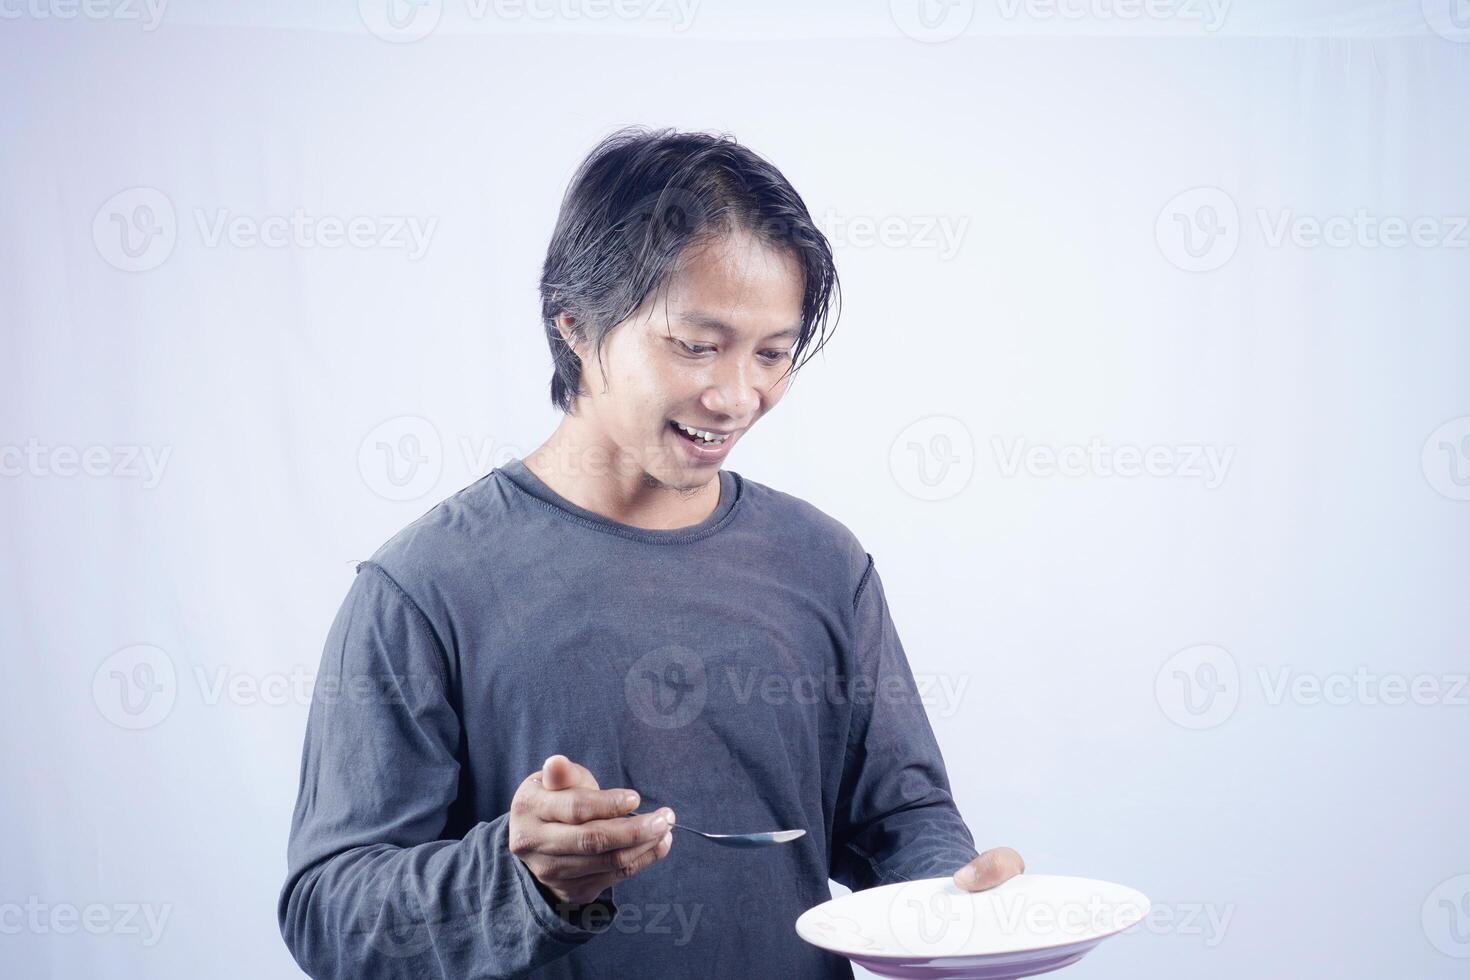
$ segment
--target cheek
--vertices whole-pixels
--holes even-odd
[[[681,385],[661,373],[645,372],[630,380],[631,387],[627,389],[635,395],[628,402],[627,415],[629,423],[641,429],[665,427],[669,418],[677,416],[681,411],[686,411],[692,397],[697,397],[697,388]]]
[[[645,355],[622,364],[613,384],[619,393],[619,413],[627,422],[641,426],[646,423],[648,415],[664,411],[669,386],[666,376],[666,370],[650,357]]]
[[[625,372],[626,382],[631,390],[637,391],[642,399],[657,399],[678,391],[687,385],[684,372],[678,364],[672,362],[671,355],[653,338],[640,345],[637,358],[628,364]]]
[[[648,400],[660,403],[662,411],[676,413],[681,410],[687,410],[690,403],[698,399],[701,392],[708,384],[706,373],[697,366],[676,364],[665,361],[651,361],[641,379],[642,390]]]
[[[766,390],[765,408],[769,410],[786,394],[793,377],[789,374],[779,375],[780,380],[772,383]],[[781,371],[785,371],[784,365]]]

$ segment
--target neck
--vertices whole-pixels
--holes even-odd
[[[720,502],[721,490],[717,472],[702,484],[693,486],[670,485],[651,475],[637,454],[623,450],[590,421],[566,414],[549,439],[522,460],[529,470],[556,493],[576,505],[618,523],[649,530],[669,530],[695,525],[710,517]]]

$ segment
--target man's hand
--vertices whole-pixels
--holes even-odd
[[[954,879],[957,885],[967,891],[980,891],[994,887],[1025,870],[1024,861],[1016,851],[1008,847],[998,847],[983,852],[966,865],[955,872]]]
[[[675,815],[670,808],[629,819],[623,815],[639,806],[639,795],[628,789],[601,790],[590,771],[561,755],[553,755],[521,784],[511,804],[508,834],[510,850],[523,862],[541,884],[561,902],[574,906],[590,903],[608,887],[639,872],[670,853]]]

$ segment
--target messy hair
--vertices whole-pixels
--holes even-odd
[[[581,361],[557,330],[557,315],[566,313],[574,319],[575,339],[590,343],[599,360],[606,335],[640,308],[648,296],[662,289],[678,270],[686,251],[740,229],[766,246],[785,250],[800,265],[804,280],[800,329],[787,371],[797,370],[829,340],[829,305],[835,292],[840,310],[840,291],[830,244],[812,220],[801,197],[777,168],[729,136],[624,127],[603,140],[581,164],[566,191],[544,263],[539,286],[543,324],[554,364],[550,399],[568,414],[581,390]]]

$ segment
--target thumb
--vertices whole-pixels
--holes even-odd
[[[559,790],[580,786],[595,789],[600,787],[589,770],[560,754],[554,754],[545,761],[542,768],[542,786],[548,790]]]

